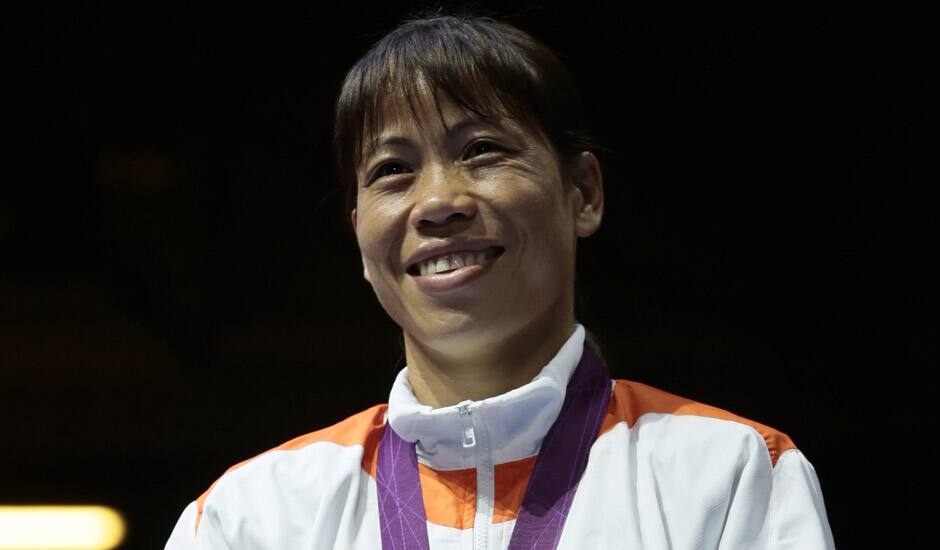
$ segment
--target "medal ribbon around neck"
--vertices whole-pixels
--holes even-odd
[[[576,490],[587,463],[589,451],[598,433],[610,399],[611,381],[602,368],[596,355],[585,344],[581,359],[569,381],[563,405],[558,417],[543,439],[515,524],[509,546],[509,550],[556,549]],[[420,482],[415,444],[406,442],[386,423],[379,446],[376,476],[383,550],[430,550],[426,516]]]

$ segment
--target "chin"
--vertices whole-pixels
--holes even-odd
[[[470,314],[466,312],[453,310],[437,315],[432,319],[425,318],[421,324],[411,323],[401,326],[415,340],[428,347],[449,354],[472,353],[479,350],[481,346],[488,345],[506,331],[500,324],[489,321],[482,321],[483,317]]]

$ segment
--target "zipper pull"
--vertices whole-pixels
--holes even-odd
[[[472,413],[469,404],[458,405],[458,411],[461,417],[461,419],[464,425],[463,438],[463,448],[471,448],[476,445],[474,429],[472,425]]]

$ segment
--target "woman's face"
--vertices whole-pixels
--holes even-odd
[[[357,168],[358,191],[353,220],[366,276],[385,310],[408,335],[428,347],[453,353],[468,352],[545,323],[572,323],[576,237],[593,233],[601,219],[598,211],[595,223],[584,223],[582,190],[563,181],[560,162],[546,140],[511,119],[487,122],[442,99],[440,114],[429,94],[416,99],[418,119],[407,105],[390,105],[374,140],[366,139],[362,159]]]

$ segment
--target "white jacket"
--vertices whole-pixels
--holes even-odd
[[[541,440],[561,409],[569,376],[577,365],[583,348],[584,330],[580,325],[558,353],[531,383],[507,393],[469,404],[476,441],[465,447],[465,425],[455,406],[435,409],[417,402],[403,369],[392,388],[388,405],[377,405],[328,428],[305,435],[233,467],[185,509],[166,545],[167,550],[381,549],[375,473],[378,444],[386,418],[404,440],[416,441],[429,540],[433,550],[506,549]],[[719,409],[691,401],[636,382],[616,380],[601,431],[593,445],[559,542],[558,549],[730,550],[735,549],[814,550],[835,548],[815,469],[785,434]]]

